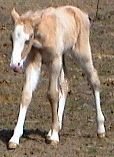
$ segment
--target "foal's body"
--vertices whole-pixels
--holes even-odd
[[[83,13],[80,9],[70,6],[64,6],[62,7],[45,9],[41,11],[33,12],[30,11],[20,16],[14,9],[12,12],[12,16],[14,20],[15,24],[15,28],[13,36],[13,49],[11,61],[11,66],[14,71],[19,71],[23,67],[23,63],[26,59],[27,64],[26,71],[26,80],[23,91],[22,96],[22,101],[20,107],[20,111],[17,124],[15,128],[14,133],[9,143],[9,148],[15,148],[19,144],[19,140],[23,133],[23,128],[26,112],[29,105],[32,97],[32,93],[36,87],[39,77],[42,63],[46,64],[49,71],[49,80],[48,97],[51,105],[52,111],[52,125],[47,137],[48,140],[54,142],[54,143],[59,142],[59,137],[58,133],[62,126],[62,120],[65,103],[68,91],[68,84],[67,80],[64,75],[63,56],[68,51],[79,63],[86,74],[94,93],[96,106],[97,118],[97,131],[99,136],[101,137],[105,136],[104,117],[101,110],[100,103],[100,93],[99,95],[100,82],[96,71],[93,65],[89,40],[90,23],[87,14]],[[21,47],[20,51],[16,49],[18,41]],[[25,42],[29,40],[28,44]],[[22,44],[22,39],[24,44]]]

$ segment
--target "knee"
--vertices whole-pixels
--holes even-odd
[[[96,90],[100,90],[100,82],[96,69],[93,70],[95,71],[93,71],[91,76],[90,77],[90,82],[92,86],[93,89]]]
[[[59,94],[57,90],[51,90],[53,89],[49,90],[48,91],[47,95],[50,102],[53,103],[59,100],[58,99]]]
[[[32,92],[29,91],[24,89],[22,95],[22,104],[29,104],[31,100],[32,96]]]

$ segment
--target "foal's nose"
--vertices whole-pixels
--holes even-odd
[[[21,67],[19,62],[17,65],[13,64],[10,64],[11,69],[15,72],[20,72],[22,68]]]

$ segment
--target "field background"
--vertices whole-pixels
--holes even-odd
[[[97,19],[96,17],[97,0],[4,0],[0,0],[0,157],[113,157],[114,155],[114,0],[100,0],[98,14]],[[21,98],[21,93],[24,81],[24,74],[17,74],[12,71],[9,66],[12,48],[11,38],[10,38],[13,26],[10,13],[13,7],[17,9],[20,14],[30,9],[36,10],[39,8],[45,8],[49,6],[58,6],[66,4],[77,6],[82,9],[88,13],[92,20],[91,25],[91,33],[90,38],[93,56],[94,64],[98,71],[101,82],[101,103],[103,112],[105,116],[106,138],[102,139],[98,139],[96,132],[96,118],[94,102],[92,93],[87,84],[86,78],[83,77],[82,71],[78,65],[75,65],[71,58],[66,58],[67,65],[68,69],[68,76],[70,85],[70,89],[65,110],[64,119],[64,123],[62,131],[60,133],[60,142],[58,146],[54,147],[45,143],[45,135],[48,131],[50,127],[51,121],[51,112],[49,103],[46,98],[46,89],[48,81],[47,74],[44,66],[42,72],[40,82],[38,88],[34,94],[31,104],[28,111],[24,129],[24,134],[17,149],[12,151],[7,149],[7,143],[11,136],[13,132],[14,127],[16,123],[19,109],[19,105]]]

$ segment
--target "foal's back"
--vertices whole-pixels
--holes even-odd
[[[76,44],[78,36],[79,36],[80,32],[80,30],[87,30],[85,29],[89,28],[89,22],[87,14],[86,14],[79,9],[75,7],[69,6],[64,6],[62,7],[54,8],[50,7],[52,8],[45,9],[42,15],[40,23],[37,28],[38,40],[40,40],[40,42],[42,42],[43,47],[52,47],[56,49],[58,51],[62,51],[66,49],[71,48]],[[82,31],[85,32],[86,34],[86,31]],[[58,48],[57,46],[58,44]]]

